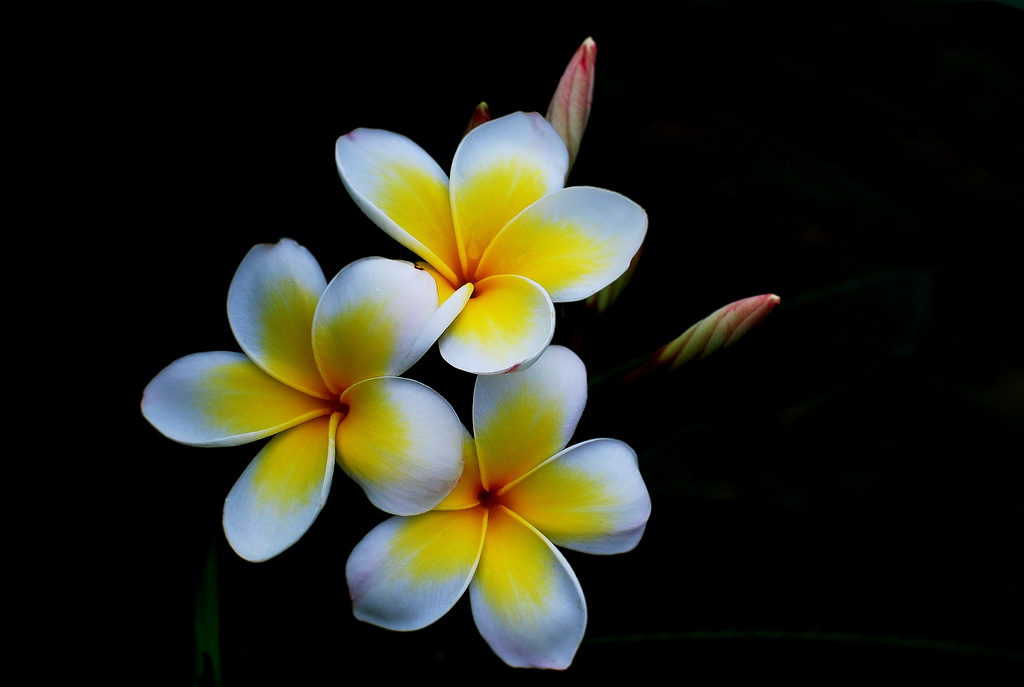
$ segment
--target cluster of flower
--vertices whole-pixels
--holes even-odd
[[[349,556],[346,573],[356,617],[389,629],[421,629],[442,617],[468,590],[476,626],[497,655],[511,666],[564,669],[571,663],[584,634],[587,612],[579,581],[557,547],[599,554],[625,553],[639,544],[652,506],[633,450],[620,440],[599,438],[568,446],[588,397],[585,365],[574,352],[553,342],[556,303],[590,299],[626,274],[645,237],[648,216],[639,205],[611,190],[564,186],[590,112],[596,45],[587,38],[566,69],[547,115],[519,112],[492,120],[482,104],[454,155],[450,178],[422,148],[400,134],[360,128],[338,139],[335,155],[342,182],[356,203],[374,223],[421,258],[421,263],[369,257],[346,265],[329,283],[311,253],[291,239],[251,248],[230,283],[227,307],[231,328],[244,353],[219,351],[187,355],[162,370],[145,389],[141,412],[160,432],[179,443],[223,447],[271,437],[226,496],[223,529],[233,550],[250,561],[267,561],[299,540],[325,505],[336,464],[364,490],[371,504],[392,515],[364,538]],[[470,434],[447,399],[419,381],[401,377],[435,344],[451,367],[476,375]]]

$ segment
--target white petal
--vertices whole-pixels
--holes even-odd
[[[145,388],[141,407],[144,416],[167,437],[182,443],[201,446],[225,446],[245,443],[266,437],[315,417],[330,414],[330,405],[323,400],[303,393],[275,379],[258,367],[243,354],[236,352],[214,351],[189,355],[175,361],[161,371]]]
[[[229,543],[240,556],[250,561],[263,561],[277,555],[295,543],[310,527],[325,503],[330,489],[334,466],[333,428],[338,424],[336,418],[323,417],[303,424],[275,436],[250,464],[228,494],[223,510],[223,526]]]
[[[502,494],[502,503],[532,524],[556,545],[593,554],[618,554],[634,549],[643,535],[651,510],[651,500],[639,470],[636,453],[626,444],[614,439],[595,439],[569,447],[535,469]]]
[[[342,395],[341,401],[349,410],[340,424],[337,437],[339,466],[362,487],[373,504],[384,511],[398,515],[415,515],[434,508],[449,494],[458,482],[462,472],[464,427],[450,404],[434,390],[416,381],[395,377],[382,377],[364,381],[353,386]]]
[[[438,322],[438,296],[436,282],[427,272],[406,261],[373,257],[357,260],[344,267],[329,284],[320,300],[313,324],[313,347],[321,374],[334,393],[338,394],[359,381],[379,376],[401,374],[419,360],[440,334],[448,320]],[[453,313],[445,313],[445,317],[455,317]]]
[[[483,483],[490,489],[497,489],[522,476],[563,449],[571,438],[585,406],[587,395],[586,369],[578,356],[566,347],[548,346],[544,354],[528,369],[505,375],[477,377],[473,402],[473,426]]]
[[[476,264],[492,239],[509,221],[526,207],[546,195],[563,187],[568,168],[568,152],[559,135],[540,114],[518,112],[486,122],[469,132],[462,140],[453,159],[451,179],[451,201],[455,232],[459,239],[460,254],[467,279],[474,274]]]
[[[571,187],[556,191],[532,204],[512,220],[492,241],[477,268],[477,277],[493,274],[518,274],[533,280],[547,290],[554,302],[569,302],[583,299],[608,285],[625,272],[645,237],[648,221],[645,210],[624,196],[607,190],[588,187]]]
[[[547,293],[533,281],[514,275],[498,275],[477,283],[469,299],[439,340],[439,349],[443,358],[458,369],[480,375],[499,374],[526,369],[540,356],[553,338],[555,326],[554,307]]]
[[[389,131],[360,128],[338,139],[336,146],[336,162],[343,183],[357,204],[371,220],[401,244],[434,266],[451,282],[455,283],[459,260],[451,214],[447,175],[423,149],[406,137]]]
[[[415,630],[429,625],[444,615],[464,593],[476,568],[483,538],[483,509],[477,508],[457,511],[435,511],[412,517],[394,517],[377,526],[353,549],[346,566],[346,575],[355,616],[361,620],[394,630]]]
[[[263,369],[276,378],[309,394],[325,397],[329,395],[315,364],[311,342],[313,315],[327,282],[316,260],[308,250],[291,239],[283,239],[276,244],[255,245],[244,258],[229,287],[227,310],[231,328],[243,351]]]
[[[499,507],[490,509],[482,556],[469,590],[474,619],[481,634],[497,655],[510,666],[561,669],[569,667],[583,636],[587,620],[586,604],[578,580],[562,554],[536,530],[509,511]]]

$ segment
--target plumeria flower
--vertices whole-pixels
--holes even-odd
[[[605,438],[588,440],[566,448],[585,405],[587,390],[586,370],[580,359],[567,348],[552,345],[530,369],[511,375],[477,377],[473,401],[473,437],[466,433],[466,467],[458,487],[435,509],[422,515],[389,518],[370,532],[351,552],[346,572],[356,618],[393,630],[416,630],[437,621],[468,591],[475,624],[491,648],[511,667],[568,668],[584,635],[588,612],[578,578],[556,546],[594,554],[624,553],[636,547],[645,529],[652,505],[633,450],[621,441]]]
[[[408,262],[373,257],[358,260],[343,268],[329,284],[314,257],[298,243],[286,238],[277,243],[257,245],[245,256],[230,285],[227,308],[231,328],[244,353],[225,351],[197,353],[180,358],[158,373],[144,390],[142,414],[165,436],[193,446],[232,446],[272,437],[232,487],[224,505],[223,524],[228,541],[239,555],[254,562],[272,558],[296,542],[310,527],[328,498],[335,462],[362,487],[372,503],[390,513],[406,515],[428,511],[448,495],[461,475],[463,426],[451,405],[430,387],[399,376],[422,356],[455,315],[450,309],[439,308],[434,279]]]
[[[343,183],[360,208],[380,227],[423,260],[422,266],[435,277],[442,299],[460,312],[439,340],[440,354],[454,367],[477,374],[494,374],[525,369],[541,355],[553,338],[555,319],[553,302],[579,301],[607,286],[625,271],[645,236],[648,216],[638,204],[612,191],[590,187],[563,187],[570,162],[567,147],[553,126],[540,114],[518,112],[488,121],[470,130],[458,145],[449,177],[423,149],[404,136],[384,130],[359,128],[338,139],[335,158]]]

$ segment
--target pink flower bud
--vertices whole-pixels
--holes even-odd
[[[569,152],[570,170],[576,158],[584,131],[588,121],[592,103],[594,85],[597,45],[589,36],[580,46],[564,71],[550,104],[546,117],[563,139]]]
[[[639,367],[625,377],[623,381],[631,381],[654,370],[666,368],[673,370],[688,362],[703,358],[736,342],[762,321],[782,300],[775,294],[765,294],[736,301],[721,308],[694,324],[681,335],[661,348]]]

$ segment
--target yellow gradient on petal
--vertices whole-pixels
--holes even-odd
[[[418,438],[409,431],[409,425],[399,399],[394,398],[389,386],[378,384],[360,384],[350,388],[341,398],[342,402],[349,406],[348,413],[340,422],[337,438],[339,464],[346,473],[358,477],[357,481],[386,482],[396,479],[395,467],[388,458],[408,454],[419,443]]]
[[[271,377],[246,359],[222,364],[208,370],[202,383],[196,389],[195,403],[210,428],[226,435],[244,434],[274,428],[280,429],[310,418],[331,413],[331,409],[325,401],[296,390]]]
[[[322,417],[309,421],[285,431],[274,437],[259,454],[251,479],[251,486],[256,499],[266,506],[276,507],[281,515],[300,512],[315,500],[321,498],[327,463],[333,459],[330,437],[330,418]]]
[[[456,247],[448,185],[445,179],[432,175],[421,169],[393,160],[379,169],[380,176],[373,200],[377,206],[403,229],[432,252],[456,273],[460,273],[458,251]]]
[[[259,305],[256,311],[259,320],[258,333],[259,337],[260,357],[277,376],[313,393],[326,397],[330,395],[319,373],[313,354],[311,337],[313,317],[320,294],[295,288],[294,280],[280,279],[275,283],[263,284],[259,296]]]
[[[462,574],[477,560],[484,535],[484,508],[444,512],[434,511],[406,519],[396,533],[388,557],[389,565],[402,570],[418,585],[430,585],[431,581],[440,582],[456,574]]]
[[[438,292],[438,305],[443,304],[455,292],[456,287],[449,282],[440,272],[428,263],[424,261],[416,261],[416,266],[425,271],[435,280]]]
[[[501,507],[490,508],[482,554],[474,582],[486,603],[511,626],[530,628],[545,618],[553,588],[552,583],[561,572],[561,565],[547,543],[531,528],[513,514]]]
[[[598,476],[584,471],[556,459],[538,469],[504,491],[501,496],[501,503],[514,511],[550,538],[556,540],[564,538],[581,539],[602,537],[614,527],[616,509],[621,505],[614,497],[614,489]]]
[[[539,402],[528,390],[524,393],[506,394],[490,415],[490,422],[480,421],[476,427],[477,436],[486,439],[477,443],[483,483],[491,490],[495,491],[524,475],[538,465],[557,453],[561,448],[565,415],[556,407]]]
[[[617,257],[616,246],[606,244],[586,231],[585,227],[569,220],[547,218],[537,213],[528,213],[516,219],[513,225],[496,237],[477,269],[477,276],[482,277],[497,274],[517,274],[535,281],[554,295],[578,282],[591,280],[593,275],[605,272]]]
[[[390,363],[398,353],[397,334],[388,313],[376,302],[351,302],[331,318],[319,321],[316,342],[323,375],[336,393],[340,393],[354,384],[365,379],[388,374],[390,370]],[[328,361],[337,361],[341,367],[332,367]],[[322,349],[334,348],[329,354]]]
[[[456,188],[453,200],[456,232],[467,277],[473,279],[477,264],[490,242],[507,223],[526,207],[545,195],[549,190],[548,178],[543,169],[525,157],[510,157],[477,170]]]
[[[547,301],[538,302],[544,297],[535,286],[521,279],[502,276],[475,283],[473,295],[446,331],[448,335],[458,339],[468,348],[483,349],[500,358],[502,351],[518,351],[522,349],[524,336],[535,336],[539,327],[543,327],[545,333],[551,318],[550,305]]]
[[[483,489],[480,477],[479,465],[477,457],[474,438],[467,431],[463,440],[463,471],[459,481],[454,489],[435,509],[440,510],[450,510],[466,508],[479,504],[479,496]]]

